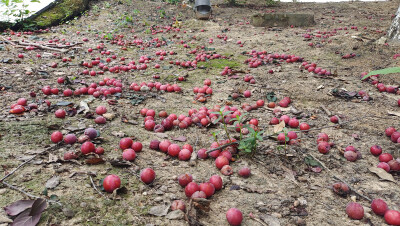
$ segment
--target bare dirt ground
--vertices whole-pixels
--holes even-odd
[[[386,201],[391,209],[400,210],[399,173],[393,172],[394,181],[383,180],[368,170],[378,164],[378,159],[370,154],[369,147],[379,145],[387,152],[399,159],[399,144],[394,144],[383,133],[389,125],[400,129],[399,116],[388,115],[388,111],[400,112],[397,102],[399,95],[379,91],[372,83],[360,81],[361,73],[383,68],[399,66],[399,60],[392,57],[400,51],[399,45],[385,43],[384,37],[398,6],[398,1],[364,3],[360,2],[323,4],[303,3],[282,3],[273,7],[264,7],[262,1],[247,1],[246,5],[231,8],[220,1],[213,1],[213,15],[210,21],[196,21],[190,7],[179,7],[158,1],[121,0],[117,1],[93,1],[90,9],[79,18],[51,29],[48,33],[14,35],[2,33],[0,43],[0,175],[5,176],[24,161],[54,145],[50,140],[51,133],[59,129],[63,134],[74,133],[81,136],[84,128],[95,127],[101,134],[94,142],[105,149],[104,164],[87,164],[88,156],[80,156],[76,161],[63,161],[65,151],[80,151],[80,144],[58,146],[53,150],[39,155],[5,180],[31,194],[59,201],[63,205],[51,204],[41,217],[40,225],[188,225],[187,216],[154,216],[150,210],[156,206],[170,206],[173,200],[182,199],[189,208],[189,200],[177,182],[177,176],[189,172],[199,184],[214,174],[221,175],[225,186],[210,198],[209,211],[197,210],[197,214],[188,217],[204,225],[228,225],[224,214],[229,208],[236,207],[245,215],[242,225],[384,225],[384,219],[371,212],[370,202],[354,193],[344,198],[333,193],[331,186],[341,178],[360,194],[373,199],[380,198]],[[307,123],[315,130],[299,134],[299,145],[280,145],[273,139],[263,139],[253,156],[240,154],[231,165],[235,173],[230,176],[222,176],[212,159],[181,161],[149,148],[150,140],[185,136],[186,142],[175,141],[180,145],[190,143],[197,150],[210,147],[213,141],[212,132],[223,130],[219,127],[203,128],[193,125],[186,129],[176,129],[160,134],[145,130],[143,124],[144,118],[138,112],[143,108],[188,115],[188,110],[227,104],[240,108],[246,102],[252,104],[259,99],[265,99],[268,92],[274,92],[279,100],[287,96],[292,99],[291,110],[282,112]],[[120,79],[123,84],[123,95],[95,99],[88,103],[91,112],[103,104],[114,117],[105,124],[95,124],[93,117],[81,113],[61,119],[55,118],[54,113],[58,108],[79,110],[80,102],[88,99],[89,95],[63,97],[62,90],[69,88],[73,90],[102,80],[106,77]],[[316,25],[308,28],[256,28],[249,24],[251,15],[262,12],[298,12],[315,14]],[[301,63],[276,62],[251,69],[245,62],[252,50],[299,56],[331,72],[332,76],[320,76],[299,69]],[[81,73],[85,68],[80,64],[98,57],[109,67],[122,64],[118,59],[125,57],[125,64],[133,60],[138,64],[139,58],[145,55],[155,59],[148,63],[148,69],[117,73],[105,72],[92,77]],[[14,41],[23,40],[45,42],[56,39],[74,43],[89,39],[71,51],[54,55],[55,51],[39,49],[27,52],[2,40],[10,37]],[[227,56],[228,60],[212,60],[199,64],[195,70],[170,65],[169,61],[194,60],[196,55],[188,52],[204,45],[210,52]],[[136,92],[129,90],[130,83],[150,82],[177,83],[182,87],[182,93]],[[143,144],[143,149],[131,164],[120,167],[122,151],[118,148],[120,137],[130,137]],[[117,174],[126,190],[121,194],[100,194],[93,188],[90,176],[96,185],[108,174]],[[205,78],[212,80],[213,95],[205,104],[194,100],[193,87],[202,85]],[[269,120],[276,115],[266,106],[249,112],[248,118],[257,118],[261,129],[269,130]],[[354,198],[365,207],[366,216],[361,220],[350,220],[345,213],[346,205]],[[4,207],[15,201],[29,197],[0,184],[0,206]],[[19,115],[9,114],[10,108],[20,97],[39,105],[39,109]],[[328,154],[319,154],[315,137],[322,132],[327,133],[335,145]],[[358,92],[363,89],[372,98],[368,101],[354,98],[341,98],[332,94],[334,89]],[[150,185],[143,184],[137,176],[142,168],[154,168],[157,179]],[[354,162],[347,161],[341,153],[350,144],[361,152],[362,158]],[[100,42],[118,58],[108,63],[96,48]],[[385,85],[400,86],[398,74],[379,77]],[[60,95],[45,96],[40,89],[46,85],[60,89]],[[252,176],[245,180],[236,173],[243,165],[251,168]],[[331,127],[328,113],[341,116],[342,127]],[[251,98],[230,99],[231,93],[252,90]],[[237,72],[232,80],[220,75],[225,66],[229,66]],[[176,19],[181,20],[180,31],[166,31],[163,27],[173,25]],[[128,98],[135,94],[147,98],[139,104],[134,106]],[[163,61],[154,53],[159,50],[174,51],[175,55],[167,55]],[[327,168],[310,166],[311,153]],[[56,176],[60,182],[53,188],[46,189],[46,182]],[[151,44],[142,48],[128,43],[136,39]],[[167,45],[158,48],[150,41],[156,38],[166,41]],[[256,80],[255,84],[245,83],[242,78],[246,74],[251,74]],[[73,83],[65,85],[57,83],[57,77],[68,77]],[[110,37],[119,36],[124,41],[126,45],[113,43]],[[335,31],[334,35],[324,38],[315,37],[320,33]],[[71,106],[57,106],[62,100],[71,102]],[[342,55],[355,53],[355,58],[343,59]],[[52,103],[50,109],[42,101],[46,99]],[[107,101],[117,99],[117,104],[111,106]],[[151,28],[164,31],[153,35]],[[312,34],[312,39],[305,39],[303,34]],[[184,76],[187,81],[177,81],[178,76]],[[55,69],[49,65],[54,62],[59,63]],[[227,36],[227,40],[219,39],[218,35]],[[20,53],[24,54],[23,60],[16,57]],[[30,97],[30,92],[35,92],[37,97]],[[181,40],[191,47],[184,48]],[[154,79],[152,75],[159,75],[160,79]],[[155,64],[161,64],[159,69],[154,68]],[[93,48],[93,53],[88,53],[88,48]],[[72,59],[62,63],[62,58]],[[95,65],[92,70],[100,71]],[[39,60],[35,54],[42,54]]]

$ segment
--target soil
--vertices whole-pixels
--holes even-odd
[[[386,201],[391,209],[400,210],[399,172],[392,172],[393,181],[384,180],[368,170],[380,161],[370,154],[369,147],[378,145],[396,158],[400,157],[399,146],[386,137],[384,131],[389,125],[400,129],[398,95],[379,91],[373,84],[360,81],[361,73],[383,68],[399,66],[399,61],[392,57],[400,51],[399,45],[385,42],[385,34],[398,7],[398,2],[300,3],[281,3],[275,6],[265,7],[262,1],[250,0],[240,6],[228,6],[222,1],[213,1],[213,17],[207,21],[197,21],[190,6],[173,5],[158,1],[121,0],[117,1],[92,1],[89,10],[80,17],[42,33],[11,35],[9,31],[0,35],[0,89],[1,100],[0,121],[0,174],[5,176],[20,164],[36,154],[41,153],[5,180],[32,195],[59,201],[63,206],[51,203],[41,217],[39,225],[187,225],[189,219],[192,224],[215,225],[228,225],[225,216],[227,209],[234,207],[240,209],[244,217],[242,225],[384,225],[384,219],[371,211],[369,201],[353,192],[347,197],[338,196],[332,190],[332,185],[342,179],[358,193],[371,199],[380,198]],[[226,138],[223,130],[220,126],[201,127],[193,125],[186,129],[177,128],[160,134],[145,130],[139,110],[145,108],[187,115],[189,110],[228,104],[240,108],[244,102],[252,104],[259,99],[267,100],[266,95],[274,91],[278,101],[289,96],[292,101],[289,108],[282,108],[283,113],[309,124],[313,130],[307,133],[299,133],[298,145],[280,145],[273,139],[265,138],[251,155],[240,153],[231,164],[235,174],[224,177],[211,159],[203,160],[180,161],[161,152],[149,149],[149,141],[168,139],[184,136],[187,142],[173,141],[181,145],[188,143],[194,147],[195,152],[201,148],[209,148],[214,139],[211,133],[219,131],[221,139]],[[177,182],[177,176],[189,172],[197,183],[206,182],[211,175],[222,175],[224,186],[206,202],[198,202],[184,219],[168,219],[164,216],[154,216],[150,210],[156,206],[169,207],[174,199],[183,199],[188,209],[192,204]],[[80,136],[87,127],[95,127],[101,135],[93,141],[106,150],[103,156],[80,156],[76,161],[63,161],[65,151],[80,151],[80,144],[54,146],[49,139],[52,132],[58,130],[65,134],[74,133]],[[148,69],[116,73],[107,72],[92,77],[81,73],[85,68],[80,64],[98,57],[105,59],[96,48],[100,42],[118,58],[107,65],[120,65],[119,58],[126,57],[125,64],[132,60],[138,64],[140,56],[146,55],[156,59],[148,64]],[[120,79],[124,86],[122,94],[88,101],[89,95],[69,97],[58,95],[45,96],[40,90],[44,86],[58,87],[61,92],[67,88],[74,89],[100,81],[106,77]],[[256,28],[250,24],[251,14],[279,12],[297,12],[314,14],[316,23],[314,27]],[[244,61],[251,56],[243,54],[252,50],[299,56],[331,72],[330,76],[320,76],[300,69],[301,63],[276,62],[251,69]],[[81,42],[85,36],[89,40],[66,53],[40,49],[25,51],[3,40],[9,37],[13,40],[46,41],[57,39],[73,43]],[[188,52],[199,46],[206,46],[210,52],[226,56],[228,60],[216,59],[198,63],[198,68],[190,69],[168,64],[170,60],[195,60],[195,55]],[[129,89],[129,84],[154,81],[153,75],[159,75],[161,83],[177,83],[182,89],[182,93],[155,92],[135,92]],[[121,137],[130,137],[142,143],[144,147],[132,163],[122,162],[118,144]],[[136,46],[112,44],[105,36],[123,35],[123,41],[132,41],[137,37],[147,42],[155,38],[166,40],[168,46],[140,48]],[[117,194],[98,193],[91,182],[99,186],[103,177],[114,173],[121,178],[123,189]],[[260,123],[259,128],[271,134],[270,119],[275,116],[273,110],[265,106],[249,112],[247,118],[257,118]],[[213,93],[205,104],[194,100],[193,87],[202,85],[205,78],[211,78]],[[27,196],[2,184],[0,188],[0,206],[4,207]],[[20,115],[9,114],[10,106],[22,97],[28,99],[28,103],[37,103],[39,108]],[[365,207],[365,217],[361,220],[351,220],[345,213],[346,205],[354,199]],[[105,124],[96,124],[90,115],[98,105],[104,105],[114,117]],[[317,149],[317,134],[326,132],[335,145],[328,154],[320,154]],[[353,163],[343,158],[343,149],[351,144],[361,152],[362,158]],[[143,184],[138,177],[140,170],[149,167],[156,171],[156,180],[150,185]],[[344,98],[334,95],[335,91],[350,92],[366,91],[371,99],[367,101],[356,98]],[[180,30],[151,34],[151,26],[161,26],[160,30],[175,23],[175,19],[180,20]],[[76,109],[81,113],[62,119],[55,118],[54,113],[58,108]],[[386,85],[400,86],[399,74],[379,76],[380,81]],[[329,32],[335,29],[336,33],[332,37],[305,39],[304,34],[318,35],[318,31]],[[251,89],[252,97],[232,100],[230,94]],[[236,173],[243,166],[251,167],[251,176],[245,180]],[[156,50],[175,51],[175,55],[168,55],[161,62],[155,54]],[[46,182],[54,176],[59,177],[59,184],[46,190]],[[329,121],[330,115],[339,115],[343,126],[335,126]],[[219,74],[229,65],[236,73],[229,78]],[[87,115],[79,111],[81,101],[87,101],[90,111]],[[247,73],[256,78],[256,84],[245,83],[242,78]],[[105,162],[98,164],[87,164],[87,158],[101,157]],[[72,84],[57,84],[57,77],[68,77]],[[144,101],[135,106],[129,97],[146,97]],[[345,60],[341,56],[355,52],[355,57]],[[188,44],[190,49],[183,48],[180,39]],[[62,100],[71,102],[70,106],[62,106]],[[226,35],[228,40],[219,39],[216,35]],[[45,106],[44,99],[51,101],[51,107]],[[51,62],[57,62],[59,67],[51,68]],[[185,77],[186,81],[176,81],[179,76]],[[20,53],[26,55],[22,60],[16,56]],[[114,105],[107,103],[113,99],[118,102]],[[235,137],[240,135],[232,130],[230,134]],[[61,62],[64,56],[72,61]],[[156,63],[161,65],[160,69],[153,68]],[[35,98],[30,97],[31,92],[38,94]],[[36,56],[37,52],[43,56],[39,60]],[[87,48],[95,49],[89,54]]]

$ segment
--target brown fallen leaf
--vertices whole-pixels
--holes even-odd
[[[278,124],[273,126],[274,129],[273,130],[274,133],[277,133],[282,131],[285,127],[285,122],[283,120]]]
[[[187,141],[187,138],[184,136],[180,136],[178,137],[172,137],[172,140],[176,141],[180,141],[183,142]]]
[[[387,181],[395,182],[395,181],[392,175],[385,171],[384,169],[376,167],[370,167],[369,170],[370,172],[374,173],[379,177],[384,180],[389,180]]]
[[[388,115],[392,115],[400,117],[400,112],[388,111],[388,113],[387,111]]]
[[[85,161],[87,164],[91,164],[93,165],[100,164],[105,162],[102,158],[98,158],[97,157],[93,158],[90,158]]]

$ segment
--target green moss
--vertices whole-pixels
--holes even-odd
[[[44,12],[33,20],[34,23],[39,27],[46,27],[54,25],[67,20],[73,17],[78,15],[87,8],[88,4],[88,0],[65,0],[60,2],[52,8]]]
[[[240,62],[230,59],[214,59],[204,62],[200,62],[198,63],[198,67],[204,67],[212,69],[223,69],[227,66],[230,68],[237,68],[241,66]]]

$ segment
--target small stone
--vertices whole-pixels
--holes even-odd
[[[65,208],[62,210],[65,216],[71,218],[76,214],[72,211],[72,210],[68,208]]]
[[[184,214],[183,211],[179,210],[174,210],[176,211],[172,211],[165,217],[168,219],[172,220],[176,220],[183,219],[184,218]]]
[[[278,213],[272,213],[271,216],[278,218],[282,218],[282,215]]]
[[[80,207],[84,208],[87,207],[87,203],[85,202],[81,202],[80,205]]]
[[[169,207],[170,206],[159,205],[161,206],[155,206],[150,208],[149,213],[149,214],[157,216],[163,216],[167,215]]]

